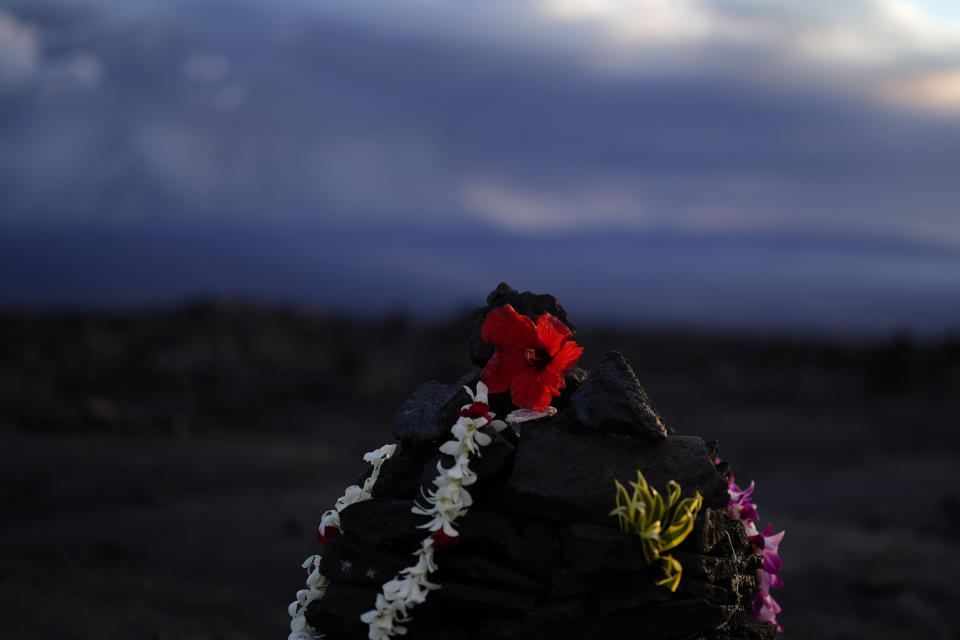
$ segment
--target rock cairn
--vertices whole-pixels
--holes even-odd
[[[775,637],[774,626],[745,615],[755,591],[760,558],[753,554],[741,522],[729,520],[727,483],[716,467],[717,444],[673,433],[655,412],[625,357],[612,350],[590,374],[578,368],[567,373],[564,393],[554,401],[558,415],[522,424],[522,438],[512,427],[499,433],[483,428],[493,440],[471,464],[480,479],[470,488],[475,502],[460,524],[461,540],[455,548],[437,553],[438,572],[430,578],[443,586],[414,611],[407,636],[408,640],[632,638],[659,639],[763,640]],[[309,604],[306,620],[330,639],[365,639],[369,630],[359,617],[373,606],[382,584],[408,565],[424,534],[422,517],[410,512],[415,499],[432,484],[440,456],[437,448],[446,439],[460,407],[469,402],[462,385],[474,386],[479,374],[471,372],[455,384],[423,383],[398,412],[393,431],[398,448],[383,466],[371,500],[354,504],[340,512],[343,533],[324,546],[320,572],[331,581],[324,597]],[[617,519],[607,514],[615,507],[615,479],[624,483],[635,479],[638,468],[661,494],[671,479],[681,484],[684,498],[699,490],[704,500],[692,534],[671,554],[683,565],[682,581],[675,594],[654,584],[657,578],[644,560],[639,537],[619,531]],[[479,329],[489,309],[509,303],[520,313],[535,317],[547,311],[572,327],[553,296],[519,293],[501,284],[475,312],[469,353],[473,362],[481,367],[494,351],[480,339]],[[508,398],[491,397],[491,405],[501,419],[513,408]]]

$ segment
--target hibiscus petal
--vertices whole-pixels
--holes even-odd
[[[558,389],[565,387],[562,375],[560,372],[554,371],[552,367],[548,366],[545,370],[539,371],[537,375],[540,382],[543,386],[551,390],[552,395],[559,395]]]
[[[574,367],[583,351],[583,347],[581,347],[571,340],[567,340],[561,345],[549,364],[548,368],[562,375],[566,371]]]
[[[513,380],[531,369],[527,361],[524,347],[509,345],[498,348],[493,357],[489,360],[481,373],[481,377],[491,393],[499,393],[509,389]]]
[[[554,395],[560,395],[556,391],[546,387],[543,387],[539,400],[538,400],[529,407],[534,410],[541,411],[545,410],[549,407]]]
[[[538,317],[536,324],[537,337],[547,353],[551,356],[555,355],[566,341],[572,336],[571,330],[558,319],[549,313],[545,313]]]
[[[551,397],[550,390],[541,383],[537,371],[528,367],[523,373],[515,377],[510,386],[511,400],[517,407],[538,410],[543,410],[549,405]]]
[[[534,345],[537,339],[537,329],[532,319],[517,313],[513,307],[509,304],[502,307],[495,308],[488,313],[481,328],[481,336],[483,340],[498,345],[522,345],[526,347]]]

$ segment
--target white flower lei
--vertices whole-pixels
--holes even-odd
[[[409,609],[425,601],[430,591],[439,589],[440,585],[430,582],[427,577],[437,569],[434,559],[434,535],[442,535],[454,538],[459,534],[453,525],[458,518],[466,514],[472,503],[472,498],[466,487],[476,482],[477,476],[469,467],[469,457],[491,442],[490,436],[477,430],[488,424],[488,417],[475,418],[460,416],[450,430],[454,438],[446,442],[439,448],[441,453],[453,456],[454,462],[450,468],[443,467],[442,461],[437,464],[438,474],[434,481],[435,488],[422,495],[428,506],[422,507],[416,504],[412,509],[413,513],[430,517],[430,521],[420,527],[432,532],[421,542],[421,547],[413,554],[417,559],[415,564],[400,571],[397,576],[383,585],[381,593],[377,595],[375,608],[361,615],[361,621],[369,625],[369,640],[387,640],[393,636],[406,634],[407,629],[401,624],[410,620]],[[464,387],[474,403],[487,404],[488,390],[484,382],[478,382],[476,392]],[[503,421],[491,421],[490,424],[497,432],[507,427]],[[488,411],[487,416],[492,420],[493,414]],[[464,405],[463,410],[469,409],[471,405]]]
[[[305,614],[307,605],[314,600],[322,598],[328,585],[328,579],[320,574],[319,568],[321,559],[321,555],[312,555],[305,560],[302,566],[309,571],[305,589],[298,590],[296,600],[289,605],[288,612],[292,619],[290,624],[291,632],[287,640],[314,640],[325,637],[320,632],[307,624]],[[326,511],[321,518],[321,522],[318,528],[322,534],[327,527],[341,528],[339,512],[348,506],[372,498],[372,490],[378,478],[383,462],[393,454],[397,444],[388,444],[364,454],[363,459],[372,465],[373,469],[370,476],[365,480],[363,487],[352,485],[346,488],[343,496],[337,500],[334,509]]]

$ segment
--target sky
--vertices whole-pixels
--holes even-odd
[[[502,278],[524,288],[565,292],[590,315],[644,323],[803,330],[944,332],[960,327],[960,7],[946,0],[592,0],[137,0],[3,0],[0,14],[0,305],[144,304],[212,294],[286,300],[364,312],[398,307],[440,313],[482,296]]]

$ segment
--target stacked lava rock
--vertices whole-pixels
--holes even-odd
[[[773,639],[775,626],[744,615],[756,591],[760,557],[753,554],[742,522],[729,520],[727,482],[715,466],[716,447],[696,437],[675,435],[655,413],[627,361],[619,352],[608,352],[594,371],[572,370],[565,375],[566,389],[554,402],[558,414],[523,424],[520,431],[483,429],[493,440],[470,465],[480,479],[470,488],[475,503],[459,523],[460,541],[455,548],[436,553],[438,571],[429,578],[442,586],[414,610],[406,639],[528,639],[637,638]],[[393,426],[398,448],[383,466],[371,499],[349,506],[340,513],[343,533],[325,545],[320,570],[331,581],[324,596],[308,605],[307,622],[330,638],[367,638],[368,629],[359,617],[373,606],[382,585],[408,564],[424,536],[424,517],[410,512],[415,500],[432,485],[441,457],[437,447],[447,439],[460,407],[470,401],[462,385],[475,386],[480,374],[471,372],[455,384],[422,383],[402,407]],[[621,532],[616,518],[608,515],[615,506],[615,480],[625,483],[635,479],[637,470],[662,493],[671,479],[682,485],[684,498],[700,491],[704,500],[691,535],[671,553],[683,565],[681,584],[675,593],[655,585],[655,571],[646,564],[638,535]],[[574,330],[553,296],[519,293],[502,284],[475,313],[471,341],[471,360],[482,368],[494,349],[480,339],[480,327],[489,310],[507,304],[533,318],[549,312]],[[505,394],[491,395],[491,407],[501,418],[514,408]]]

